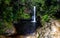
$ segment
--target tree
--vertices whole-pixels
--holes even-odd
[[[49,19],[53,17],[56,18],[56,16],[55,15],[57,14],[57,10],[59,9],[59,5],[57,4],[57,0],[0,0],[0,28],[3,27],[4,25],[1,24],[2,23],[6,22],[8,25],[7,27],[12,25],[13,24],[13,22],[18,22],[18,20],[20,20],[20,19],[30,19],[31,17],[29,12],[31,12],[31,10],[33,6],[36,6],[37,9],[37,16],[40,16],[41,17],[42,21],[45,21],[46,22],[46,21],[49,21]],[[26,12],[28,12],[26,13]],[[60,13],[58,12],[58,13]],[[1,20],[3,20],[1,21]],[[9,24],[11,24],[9,25]],[[1,29],[0,29],[1,30]]]

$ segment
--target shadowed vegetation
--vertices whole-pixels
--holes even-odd
[[[33,6],[36,6],[37,9],[36,8],[37,12],[36,13],[37,13],[37,19],[39,21],[39,23],[41,22],[42,24],[43,22],[48,22],[51,18],[55,18],[58,19],[58,18],[60,19],[60,9],[59,9],[59,5],[57,0],[0,0],[0,34],[2,34],[5,33],[4,28],[10,27],[8,29],[11,28],[14,23],[18,23],[20,19],[26,19],[27,20],[31,18],[32,8]],[[6,22],[6,24],[4,24]],[[38,19],[39,19],[39,20]],[[42,21],[42,22],[41,21]],[[20,23],[21,23],[21,22]]]

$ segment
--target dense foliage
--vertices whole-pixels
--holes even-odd
[[[0,33],[1,33],[1,30],[2,28],[1,27],[4,27],[5,25],[2,25],[2,23],[7,22],[8,26],[7,27],[8,27],[12,25],[9,25],[9,23],[17,22],[19,19],[29,19],[31,16],[30,14],[32,12],[31,10],[33,6],[36,6],[37,7],[37,16],[40,16],[42,20],[42,21],[48,21],[51,17],[56,17],[54,15],[57,14],[57,11],[59,9],[59,6],[57,0],[0,0]],[[59,14],[59,13],[58,14]],[[59,15],[58,16],[59,16]]]

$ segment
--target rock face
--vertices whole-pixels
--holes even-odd
[[[40,29],[36,30],[38,31],[40,35],[39,38],[60,38],[60,21],[58,20],[51,20],[50,23],[46,23],[46,25]]]
[[[51,31],[52,29],[51,34],[52,38],[60,38],[60,21],[56,21],[52,22]]]
[[[15,28],[11,22],[11,24],[5,23],[6,27],[5,29],[4,27],[4,34],[5,36],[9,36],[15,34],[16,32]]]

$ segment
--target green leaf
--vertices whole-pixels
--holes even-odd
[[[5,0],[5,3],[9,5],[11,0]]]
[[[42,18],[42,21],[49,21],[49,16],[48,15],[44,15]]]

